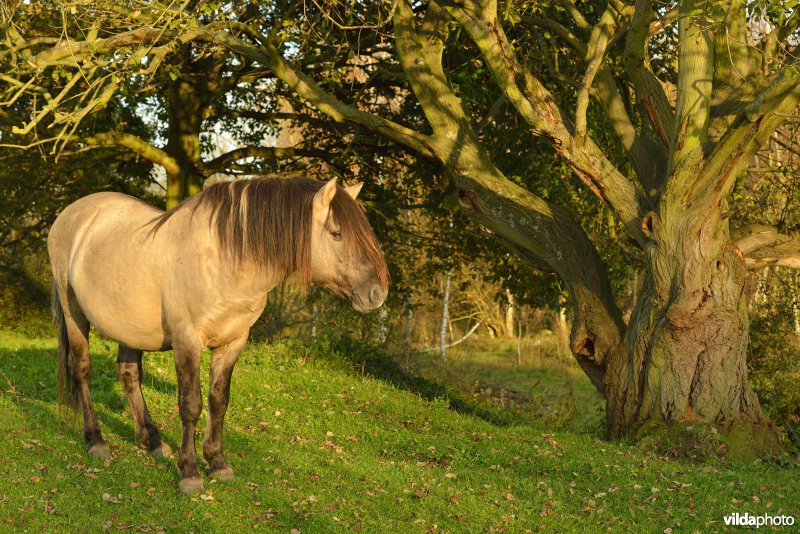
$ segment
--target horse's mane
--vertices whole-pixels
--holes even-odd
[[[210,214],[209,224],[214,230],[221,247],[235,261],[249,260],[261,265],[272,268],[287,275],[297,271],[304,286],[311,282],[310,252],[313,196],[326,182],[304,178],[259,177],[249,180],[216,183],[172,209],[152,220],[151,234],[157,232],[178,210],[191,209],[193,215],[203,208],[207,208]],[[374,266],[380,283],[386,287],[388,283],[388,270],[378,242],[362,210],[344,190],[338,188],[331,203],[331,217],[339,227],[348,255],[363,252]]]

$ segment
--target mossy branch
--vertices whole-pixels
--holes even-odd
[[[176,174],[180,172],[180,167],[177,161],[161,149],[138,137],[132,134],[117,132],[106,132],[104,133],[99,133],[84,139],[87,144],[99,146],[117,146],[124,147],[152,162],[161,166],[166,170],[168,174]]]

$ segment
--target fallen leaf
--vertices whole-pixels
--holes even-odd
[[[119,498],[111,496],[110,494],[106,493],[105,492],[102,496],[102,500],[106,502],[115,504],[119,504],[120,502]]]

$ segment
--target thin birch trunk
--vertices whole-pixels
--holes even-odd
[[[377,341],[380,346],[386,343],[388,335],[388,313],[385,305],[381,306],[378,312],[378,337]]]
[[[507,288],[505,292],[507,299],[507,306],[505,314],[505,319],[506,335],[511,338],[515,338],[514,326],[515,320],[515,303],[513,295]]]
[[[446,339],[447,327],[449,319],[449,309],[448,311],[450,294],[451,272],[448,271],[445,277],[445,282],[442,311],[442,318],[440,328],[440,353],[442,361],[446,361]]]
[[[408,347],[410,347],[412,338],[413,328],[413,319],[414,313],[413,309],[411,305],[411,300],[409,299],[407,311],[407,316],[405,333],[404,344]]]

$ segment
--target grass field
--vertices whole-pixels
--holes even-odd
[[[11,332],[0,332],[0,531],[159,531],[230,532],[248,529],[267,531],[462,532],[703,532],[724,531],[723,516],[732,512],[800,516],[800,468],[779,462],[697,463],[662,458],[637,446],[602,441],[590,433],[545,426],[518,412],[404,372],[400,364],[353,345],[251,345],[245,350],[236,369],[225,431],[227,456],[238,477],[231,483],[207,483],[206,495],[188,496],[178,493],[175,460],[154,460],[136,444],[132,421],[114,371],[115,345],[93,337],[93,393],[100,421],[115,457],[107,462],[86,457],[80,431],[61,421],[54,399],[54,339],[35,339]],[[145,356],[145,396],[157,425],[174,449],[180,439],[174,376],[170,353],[152,353]]]
[[[524,343],[520,359],[515,340],[479,340],[474,343],[466,343],[448,351],[446,362],[441,361],[439,354],[434,352],[406,354],[397,359],[401,366],[409,372],[427,379],[447,384],[464,396],[471,397],[476,405],[501,407],[506,417],[511,416],[510,422],[537,423],[550,429],[565,429],[601,436],[604,420],[604,400],[573,360],[557,357],[554,336],[543,335],[536,338],[536,343]]]

